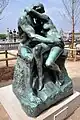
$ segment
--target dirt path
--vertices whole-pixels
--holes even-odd
[[[9,67],[6,67],[6,62],[5,61],[1,61],[0,64],[0,87],[11,84],[12,82],[13,76],[14,66],[16,62],[16,60],[10,60],[9,62],[8,60]],[[0,59],[5,58],[5,55],[4,54],[0,54]],[[16,56],[17,52],[18,51],[13,50],[15,51],[8,51],[14,53]],[[10,58],[14,56],[8,55],[9,59]]]

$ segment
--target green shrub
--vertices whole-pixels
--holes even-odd
[[[7,35],[5,34],[0,34],[0,39],[6,39]]]

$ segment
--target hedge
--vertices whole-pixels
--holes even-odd
[[[0,34],[0,39],[6,39],[7,35],[5,34]]]

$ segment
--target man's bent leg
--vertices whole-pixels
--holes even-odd
[[[43,74],[43,68],[42,63],[43,65],[43,59],[42,52],[46,50],[48,47],[46,44],[41,43],[41,44],[36,45],[36,46],[33,50],[34,57],[36,61],[38,73],[39,81],[39,89],[40,91],[43,87],[43,83],[42,82],[44,77]]]

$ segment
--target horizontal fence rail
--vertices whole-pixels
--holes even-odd
[[[4,43],[3,42],[0,42],[0,51],[2,51],[2,52],[0,52],[0,54],[5,54],[5,58],[2,59],[1,57],[0,61],[6,61],[6,66],[8,66],[8,62],[9,60],[15,60],[17,58],[17,55],[14,54],[14,53],[10,53],[10,52],[8,52],[9,50],[18,50],[18,46],[19,46],[20,42],[14,42],[13,44],[12,42],[7,42],[7,43],[4,42]],[[8,58],[8,53],[10,55],[15,56],[11,58]],[[3,52],[4,51],[4,52]]]

